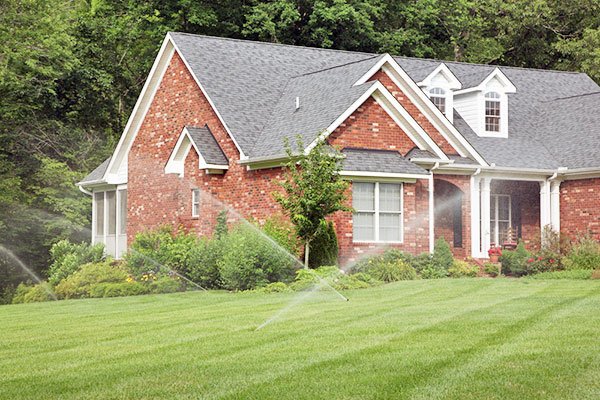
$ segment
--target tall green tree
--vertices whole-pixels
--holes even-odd
[[[349,197],[348,191],[349,183],[341,177],[339,173],[343,167],[343,159],[337,152],[332,152],[329,146],[321,140],[307,153],[301,137],[298,136],[295,151],[286,139],[286,152],[289,158],[288,162],[284,167],[284,181],[277,182],[284,192],[273,192],[272,194],[283,210],[289,217],[295,228],[297,236],[304,242],[305,250],[305,267],[308,268],[310,249],[310,243],[314,238],[320,227],[327,224],[325,217],[339,211],[354,211],[351,207],[345,205]]]

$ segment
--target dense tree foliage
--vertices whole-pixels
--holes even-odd
[[[171,0],[2,0],[0,9],[0,243],[13,250],[28,264],[41,272],[47,267],[48,247],[64,237],[88,237],[84,229],[90,225],[90,199],[78,191],[74,184],[110,154],[126,122],[166,32],[175,31],[312,46],[474,62],[583,71],[600,82],[600,4],[595,0],[296,0]]]

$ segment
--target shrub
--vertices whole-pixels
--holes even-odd
[[[176,278],[163,277],[151,282],[148,286],[150,293],[156,293],[154,294],[165,293],[172,293],[184,290],[184,285]]]
[[[428,253],[422,253],[412,257],[407,260],[413,268],[414,268],[419,275],[423,275],[423,271],[432,269],[433,265],[433,256]],[[443,275],[446,276],[446,274]]]
[[[586,235],[578,238],[572,245],[564,259],[564,265],[565,269],[572,270],[581,269],[588,270],[592,270],[600,268],[600,244],[590,236]]]
[[[326,221],[320,225],[315,237],[310,243],[309,258],[309,268],[317,268],[324,265],[337,265],[338,251],[338,242],[336,233],[332,221]]]
[[[29,285],[24,283],[20,283],[17,287],[14,294],[12,298],[12,304],[42,302],[54,300],[51,295],[51,290],[47,283],[38,284],[34,285]]]
[[[555,258],[556,255],[553,253],[542,252],[538,255],[533,255],[526,261],[525,266],[525,271],[527,275],[538,274],[544,272],[554,271],[559,269],[559,262]]]
[[[82,266],[74,273],[61,281],[55,288],[55,296],[66,299],[73,298],[85,298],[91,296],[91,291],[93,286],[100,283],[120,283],[125,281],[128,277],[128,273],[119,266],[113,265],[109,262],[104,262],[100,263],[90,263]]]
[[[466,261],[460,260],[454,260],[453,267],[448,270],[450,276],[455,277],[476,277],[479,273],[479,266],[470,263]]]
[[[96,263],[104,260],[104,244],[100,243],[93,245],[83,242],[79,244],[74,244],[67,240],[61,240],[53,245],[50,250],[50,254],[52,263],[49,267],[48,274],[48,280],[52,285],[56,285],[62,280],[78,270],[81,265],[89,263]]]
[[[222,242],[226,236],[222,238],[202,238],[197,245],[192,247],[188,256],[188,262],[184,269],[181,269],[181,272],[186,275],[189,279],[205,288],[219,288],[221,284],[218,262],[222,257]]]
[[[0,305],[7,304],[11,304],[16,291],[16,287],[12,285],[8,285],[3,289],[1,294],[0,297]]]
[[[445,241],[443,237],[439,237],[435,244],[434,249],[432,260],[433,267],[447,271],[454,265],[454,260],[449,244]]]
[[[13,296],[12,301],[13,304],[17,304],[24,303],[25,301],[25,295],[29,293],[29,292],[33,287],[34,286],[21,282],[17,287]]]
[[[286,283],[282,282],[274,282],[269,284],[264,287],[256,289],[257,292],[264,293],[284,293],[291,292],[292,290]]]
[[[403,280],[412,280],[416,279],[416,270],[401,259],[399,259],[394,262],[386,262],[383,257],[379,262],[375,262],[369,272],[372,277],[383,282],[393,282]]]
[[[172,227],[164,225],[158,229],[143,233],[136,234],[135,239],[131,246],[131,250],[125,255],[126,267],[129,272],[137,278],[151,271],[164,276],[168,275],[168,269],[173,269],[181,271],[185,273],[191,270],[191,259],[192,251],[200,242],[198,236],[193,233],[186,233],[181,230],[174,231]]]
[[[534,279],[571,279],[584,280],[591,279],[593,272],[592,270],[564,270],[560,271],[555,271],[543,272],[538,274],[532,275],[527,278]]]
[[[514,251],[505,250],[500,258],[500,262],[502,263],[502,269],[504,273],[516,276],[526,275],[528,271],[527,268],[527,260],[532,258],[526,249],[521,239],[519,239],[517,247]]]
[[[291,280],[297,265],[288,252],[275,246],[258,231],[244,225],[240,225],[230,232],[227,237],[221,239],[222,249],[222,257],[218,262],[219,271],[225,288],[237,290],[246,290],[264,286],[269,283],[278,281],[287,282]]]
[[[489,275],[489,276],[496,277],[500,274],[500,270],[499,265],[487,263],[489,264],[485,264],[484,269],[483,269],[485,273]]]
[[[90,286],[90,297],[100,298],[101,297],[109,297],[132,296],[146,294],[149,292],[148,288],[139,282],[133,281],[132,282],[104,283],[95,284]]]
[[[366,275],[361,273],[352,275],[346,274],[341,275],[333,281],[332,286],[337,290],[347,290],[367,288],[379,283]]]

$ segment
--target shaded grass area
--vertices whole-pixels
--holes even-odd
[[[352,300],[344,302],[331,292],[317,292],[256,333],[254,329],[302,294],[233,294],[222,292],[195,292],[123,298],[79,300],[0,307],[0,398],[232,398],[295,398],[528,399],[600,398],[600,281],[544,281],[473,279],[463,280],[406,281],[375,288],[344,292]]]

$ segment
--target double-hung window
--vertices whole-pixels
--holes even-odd
[[[198,217],[199,215],[200,201],[200,190],[198,189],[193,189],[192,192],[192,217]]]
[[[353,207],[356,211],[353,218],[353,240],[356,242],[401,242],[403,238],[402,233],[402,184],[371,182],[353,182]]]
[[[488,132],[500,132],[500,111],[501,107],[500,96],[497,92],[489,92],[485,94],[485,130]]]

